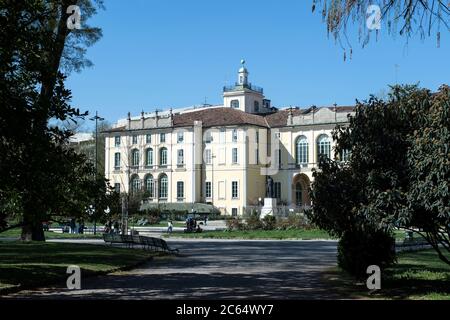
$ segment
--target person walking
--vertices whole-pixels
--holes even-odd
[[[74,218],[73,217],[70,221],[70,233],[72,234],[76,233],[76,223]]]
[[[173,224],[171,220],[168,221],[168,226],[167,233],[171,234],[173,230]]]

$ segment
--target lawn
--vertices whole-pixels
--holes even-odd
[[[200,233],[174,233],[170,235],[164,235],[164,237],[180,237],[189,238],[222,239],[296,239],[301,239],[305,240],[316,239],[331,239],[332,237],[325,231],[318,229],[312,229],[308,230],[300,229],[294,229],[292,230],[262,230],[240,231],[204,231]]]
[[[98,231],[96,235],[95,235],[91,233],[87,234],[78,234],[62,233],[58,233],[50,231],[45,231],[45,235],[46,239],[89,239],[102,238],[102,233]],[[19,239],[21,234],[21,228],[14,228],[1,233],[0,234],[0,239],[3,238],[15,238]]]
[[[364,281],[359,282],[352,278],[345,272],[337,268],[329,271],[324,277],[338,290],[341,290],[344,295],[350,294],[353,298],[401,299],[438,300],[450,300],[450,266],[441,261],[438,257],[435,251],[430,249],[422,251],[399,253],[397,264],[390,268],[386,269],[382,275],[381,290],[371,293],[366,289]]]
[[[96,245],[59,243],[23,242],[0,241],[0,293],[5,293],[9,291],[15,291],[18,289],[38,287],[53,284],[64,284],[68,276],[66,272],[68,265],[78,265],[81,269],[81,276],[100,274],[108,273],[117,270],[133,266],[148,260],[157,254],[141,250],[135,250]]]

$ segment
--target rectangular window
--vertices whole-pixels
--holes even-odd
[[[185,150],[182,149],[178,150],[177,163],[178,166],[183,166],[184,164],[184,151]]]
[[[341,161],[346,162],[349,160],[350,156],[350,150],[346,149],[344,149],[343,151],[342,149],[341,156]]]
[[[151,134],[147,134],[146,137],[146,143],[149,144],[150,144],[152,139],[150,138],[152,137]]]
[[[178,181],[177,184],[177,200],[183,200],[184,198],[184,182],[180,181]]]
[[[275,182],[274,185],[274,193],[275,199],[276,197],[279,201],[281,198],[281,182]]]
[[[238,140],[238,134],[237,129],[233,129],[232,134],[232,142],[237,142]]]
[[[137,135],[133,135],[132,138],[132,144],[137,144],[138,142],[138,136]]]
[[[212,186],[211,182],[206,182],[205,189],[205,197],[207,198],[211,198],[212,196]]]
[[[119,136],[115,136],[115,147],[119,147],[121,143],[121,137]]]
[[[117,169],[115,170],[120,169],[121,163],[120,165],[121,159],[121,155],[118,151],[116,154],[115,152],[114,164],[114,168]]]
[[[221,129],[220,132],[219,140],[220,144],[222,144],[226,143],[226,131],[225,129]]]
[[[278,167],[281,168],[282,166],[282,154],[281,149],[278,149]]]
[[[205,143],[211,143],[212,141],[213,140],[211,131],[207,131],[205,134]]]
[[[205,152],[205,160],[206,164],[212,164],[212,154],[211,149],[206,149]]]
[[[237,148],[233,148],[232,151],[232,162],[233,164],[237,164],[238,162],[238,150]]]
[[[238,199],[238,183],[237,181],[233,181],[232,184],[232,199]]]
[[[177,143],[182,143],[184,140],[184,134],[181,130],[181,132],[178,132],[177,135]]]
[[[166,141],[166,137],[165,133],[160,133],[160,143],[165,143]]]
[[[238,215],[238,209],[236,208],[232,208],[232,216],[235,217]]]
[[[120,193],[120,183],[115,183],[114,186],[114,190],[116,193]]]

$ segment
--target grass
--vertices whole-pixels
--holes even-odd
[[[204,231],[201,233],[174,233],[171,235],[165,235],[165,237],[199,238],[208,239],[277,239],[281,240],[284,239],[301,239],[305,240],[318,239],[332,239],[332,237],[325,231],[318,229],[302,230],[304,229],[293,229],[291,230],[262,230],[240,231]]]
[[[148,260],[157,254],[141,250],[134,250],[95,245],[81,244],[28,242],[30,243],[20,242],[0,241],[0,293],[5,293],[22,289],[38,287],[52,284],[65,283],[68,276],[66,272],[68,265],[76,265],[80,267],[82,278],[91,275],[107,273],[133,266]]]
[[[450,300],[450,266],[439,259],[436,252],[433,249],[420,251],[399,253],[397,264],[383,271],[382,275],[381,290],[375,292],[369,293],[365,286],[365,281],[359,282],[350,276],[344,271],[338,268],[332,269],[324,276],[332,285],[342,292],[345,296],[349,295],[354,298],[400,299],[404,300],[408,299],[421,300]]]
[[[98,239],[96,238],[101,239],[102,237],[102,233],[98,231],[96,235],[89,233],[91,234],[78,234],[62,233],[58,233],[50,231],[45,231],[45,235],[46,239]],[[0,234],[0,239],[3,238],[15,238],[19,239],[21,234],[21,228],[14,228],[1,233]]]

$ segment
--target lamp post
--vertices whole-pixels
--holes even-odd
[[[95,177],[96,181],[98,177],[98,123],[99,119],[101,121],[106,120],[98,115],[98,111],[96,111],[96,115],[94,117],[90,118],[90,120],[95,121]],[[98,200],[96,196],[95,203],[95,212],[98,212]],[[96,233],[96,217],[94,214],[94,236]]]

